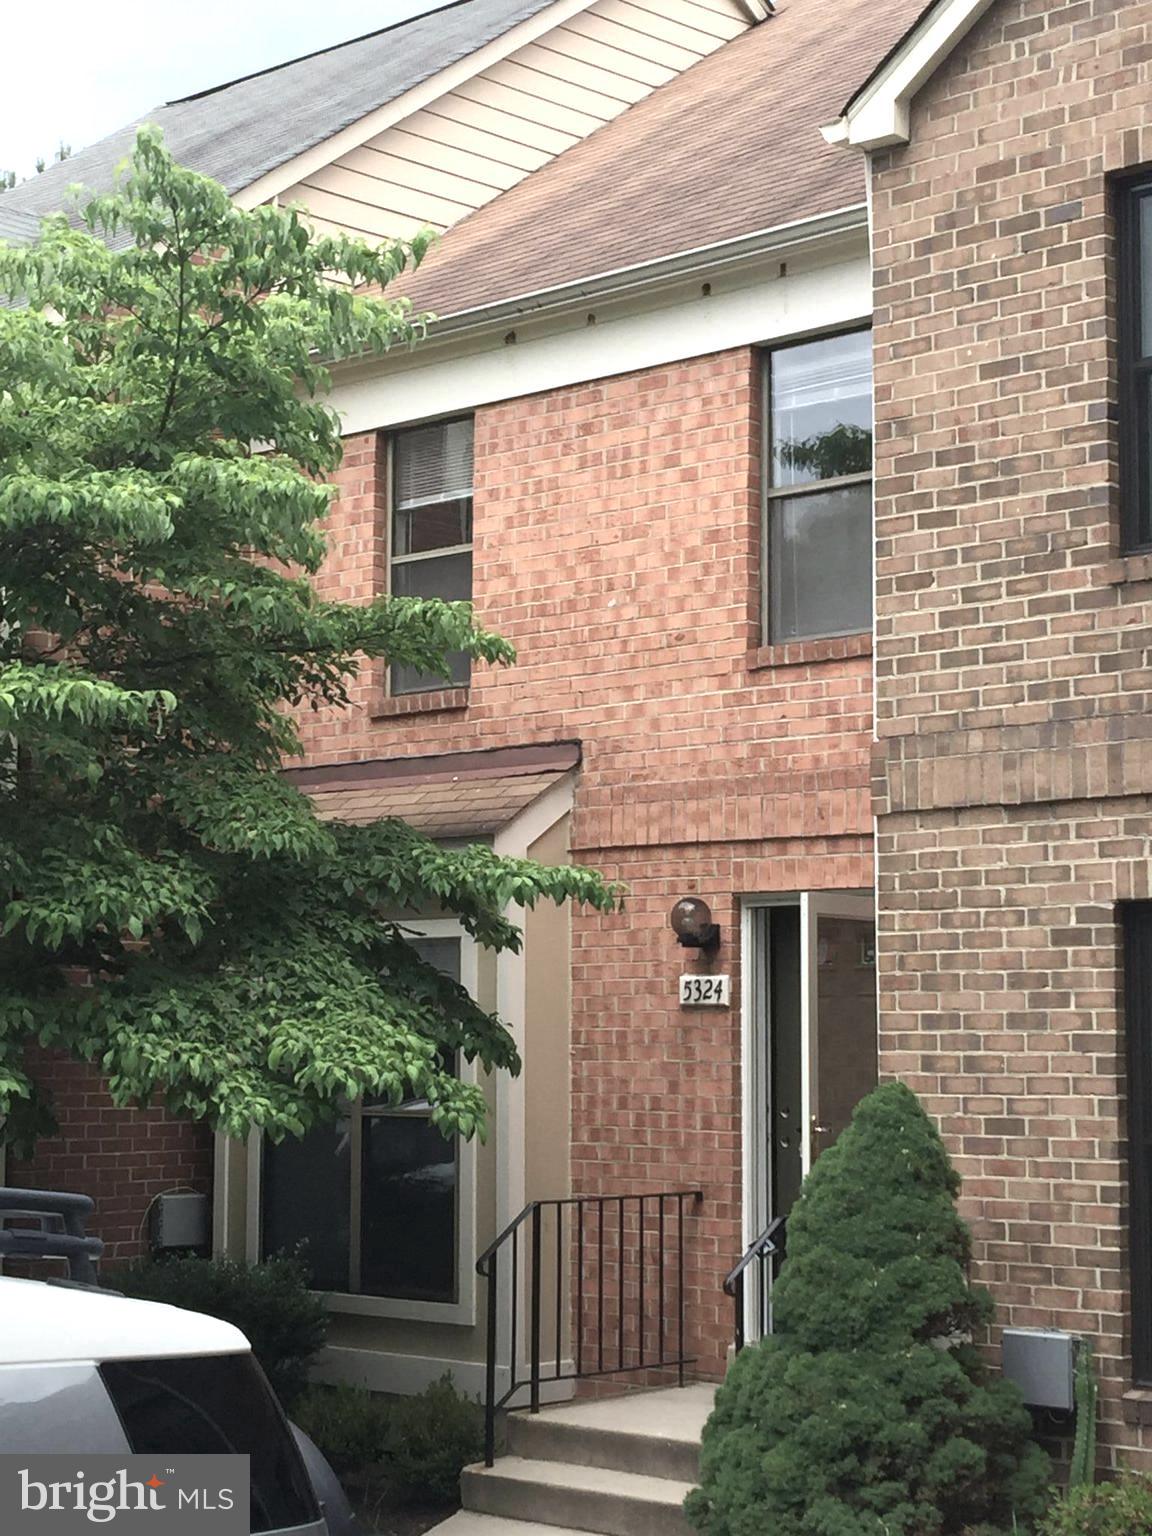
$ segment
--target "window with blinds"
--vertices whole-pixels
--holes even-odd
[[[394,434],[392,457],[391,540],[391,589],[392,595],[470,601],[472,593],[473,423],[472,417],[421,425]],[[407,666],[392,666],[390,684],[392,694],[420,692],[451,686],[467,686],[470,674],[470,658],[463,652],[451,656],[451,680]]]

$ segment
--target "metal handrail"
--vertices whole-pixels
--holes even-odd
[[[761,1333],[767,1331],[768,1307],[768,1289],[764,1282],[766,1261],[772,1259],[774,1270],[783,1257],[786,1237],[786,1218],[782,1216],[773,1219],[768,1226],[747,1248],[741,1258],[723,1281],[723,1291],[734,1301],[734,1338],[735,1350],[738,1354],[746,1345],[745,1296],[745,1275],[753,1264],[759,1264],[759,1296],[761,1315]]]
[[[632,1195],[575,1196],[529,1202],[475,1261],[477,1273],[487,1281],[487,1332],[485,1378],[485,1462],[490,1467],[495,1459],[496,1414],[525,1386],[533,1414],[540,1410],[542,1383],[590,1378],[653,1369],[676,1369],[682,1386],[685,1366],[692,1363],[685,1351],[685,1202],[701,1203],[702,1190],[679,1190]],[[510,1289],[506,1328],[508,1386],[497,1395],[501,1261],[507,1254]],[[521,1236],[526,1244],[529,1274],[528,1375],[519,1374]],[[553,1285],[551,1328],[554,1358],[547,1373],[542,1367],[545,1253],[547,1248]],[[562,1368],[566,1314],[576,1344],[572,1370]],[[665,1318],[670,1267],[674,1267],[675,1319]],[[654,1326],[648,1286],[654,1279],[656,1292]],[[545,1238],[545,1223],[550,1214],[554,1221],[554,1236]],[[669,1211],[675,1214],[675,1232],[669,1244]],[[590,1319],[592,1342],[585,1350],[586,1324]],[[653,1254],[645,1249],[648,1238],[653,1239]],[[595,1274],[595,1295],[588,1277]],[[675,1334],[670,1353],[667,1335]]]
[[[67,1261],[71,1280],[79,1284],[96,1285],[97,1277],[94,1262],[102,1255],[104,1245],[101,1239],[86,1234],[86,1221],[94,1209],[94,1201],[81,1194],[0,1187],[0,1257],[57,1258]],[[13,1221],[39,1223],[35,1228],[8,1226]]]

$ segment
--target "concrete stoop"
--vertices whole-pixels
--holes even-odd
[[[464,1470],[461,1484],[463,1509],[436,1530],[435,1536],[559,1536],[560,1532],[595,1533],[599,1536],[689,1536],[681,1505],[697,1479],[701,1432],[714,1400],[714,1386],[697,1385],[684,1388],[634,1393],[623,1397],[551,1407],[534,1416],[519,1411],[508,1416],[508,1453],[491,1468],[475,1465]]]

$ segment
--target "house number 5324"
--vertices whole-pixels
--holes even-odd
[[[730,1007],[730,992],[731,980],[729,975],[682,975],[679,980],[681,1007]]]

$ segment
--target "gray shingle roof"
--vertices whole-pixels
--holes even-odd
[[[131,149],[138,123],[154,123],[163,129],[167,147],[178,161],[218,179],[232,194],[488,43],[551,4],[553,0],[458,0],[452,4],[368,35],[154,109],[144,117],[0,196],[0,221],[9,214],[54,212],[64,204],[68,188],[78,182],[94,192],[111,187],[116,169]]]
[[[10,210],[0,200],[0,240],[16,244],[22,244],[35,238],[39,226],[37,217],[30,213],[25,213],[15,209]]]

